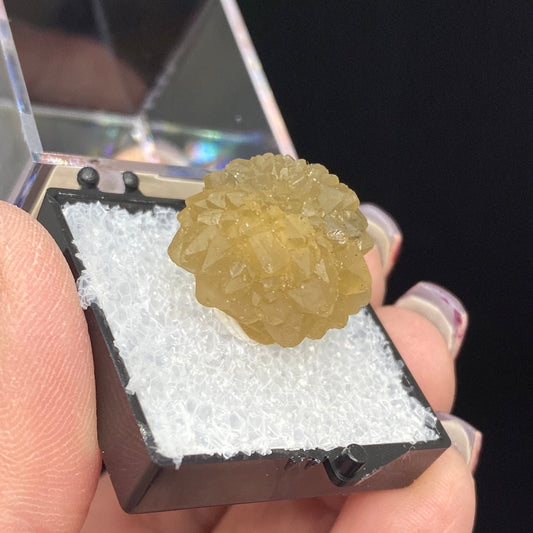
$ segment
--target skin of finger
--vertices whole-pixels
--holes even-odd
[[[86,324],[78,300],[71,272],[61,253],[48,233],[31,217],[16,207],[0,202],[0,442],[0,531],[77,531],[81,526],[94,492],[100,469],[100,457],[96,440],[95,398],[92,359]]]
[[[179,511],[139,514],[128,514],[123,511],[120,506],[108,475],[102,475],[85,523],[80,533],[102,533],[102,523],[105,522],[107,530],[114,533],[144,533],[148,531],[155,533],[177,532],[198,533],[210,533],[227,510],[227,506],[201,508]]]
[[[474,524],[476,499],[474,481],[466,464],[456,449],[449,449],[439,459],[410,486],[403,489],[356,494],[348,498],[331,530],[332,533],[471,533]]]
[[[213,533],[247,533],[251,532],[258,533],[328,533],[337,516],[337,512],[333,510],[319,498],[309,498],[311,499],[288,500],[284,501],[237,505],[230,507]]]
[[[455,368],[452,356],[448,350],[444,339],[436,327],[422,316],[410,310],[394,306],[386,306],[376,309],[376,313],[384,327],[431,406],[437,411],[450,412],[454,402],[456,380],[455,379]]]
[[[365,260],[372,278],[372,289],[370,302],[373,308],[376,308],[382,305],[384,300],[386,289],[385,277],[383,271],[380,255],[375,245],[365,256]]]
[[[86,521],[80,533],[97,533],[101,531],[103,516],[109,531],[116,533],[142,533],[148,530],[153,532],[184,531],[188,533],[229,532],[250,531],[259,532],[263,531],[321,533],[329,530],[346,498],[335,496],[323,498],[304,499],[272,502],[203,508],[179,511],[133,515],[125,513],[120,507],[108,475],[102,475]]]

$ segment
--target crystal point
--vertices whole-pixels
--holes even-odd
[[[277,343],[283,346],[296,346],[306,337],[321,338],[329,328],[343,328],[349,317],[369,302],[371,281],[363,256],[373,244],[365,230],[367,222],[359,210],[359,201],[355,193],[322,166],[280,155],[266,154],[248,160],[238,159],[228,164],[226,168],[206,175],[204,191],[187,199],[185,209],[179,214],[180,228],[169,247],[169,255],[174,262],[195,275],[197,299],[204,305],[218,308],[235,319],[252,339],[263,344]]]

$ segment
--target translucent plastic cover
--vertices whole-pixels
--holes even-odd
[[[0,2],[0,199],[5,199],[14,202],[19,190],[23,185],[26,177],[33,164],[34,155],[42,151],[39,139],[33,118],[31,108],[21,72],[6,13]]]
[[[83,156],[86,160],[107,158],[167,165],[218,168],[237,157],[246,157],[270,151],[295,155],[293,147],[250,40],[246,27],[234,0],[132,1],[126,7],[122,1],[74,2],[63,0],[41,3],[6,0],[2,22],[1,123],[2,144],[0,161],[5,169],[0,197],[12,199],[11,189],[18,188],[20,192],[32,182],[17,182],[20,174],[32,175],[31,161],[68,163],[70,156]]]

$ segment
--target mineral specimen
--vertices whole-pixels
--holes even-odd
[[[365,230],[367,221],[358,208],[359,201],[355,193],[319,164],[309,164],[304,160],[281,155],[266,154],[249,160],[235,159],[223,169],[206,175],[204,191],[186,199],[186,207],[178,215],[180,227],[168,250],[171,260],[196,276],[196,297],[201,304],[219,309],[236,320],[249,337],[263,344],[277,343],[285,347],[298,345],[305,337],[321,338],[329,328],[344,328],[349,317],[369,302],[371,281],[363,256],[373,245]]]

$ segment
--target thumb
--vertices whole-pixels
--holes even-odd
[[[78,301],[69,267],[49,234],[31,217],[16,207],[0,202],[0,531],[77,531],[82,525],[95,489],[100,467],[100,460],[97,445],[93,369],[87,327]]]

